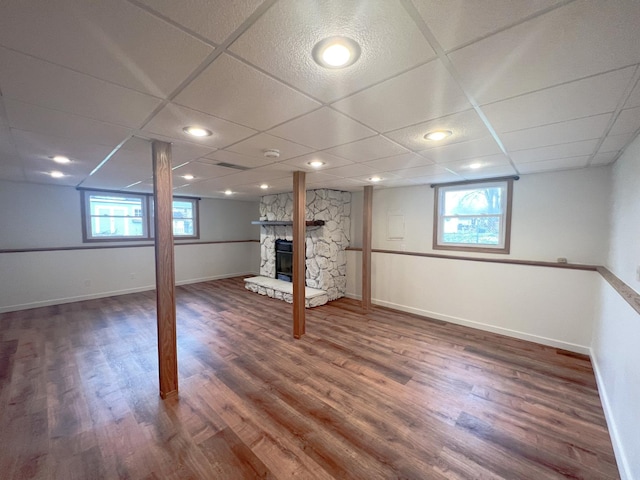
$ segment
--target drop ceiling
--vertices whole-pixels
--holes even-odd
[[[357,191],[379,176],[378,188],[594,167],[612,163],[638,134],[640,126],[640,2],[629,0],[516,0],[408,0],[219,0],[178,2],[171,0],[50,1],[6,0],[0,4],[0,170],[1,180],[149,192],[152,184],[150,139],[172,142],[175,194],[222,198],[226,189],[234,192],[231,198],[253,200],[266,193],[291,191],[293,170],[308,171],[307,186]],[[361,46],[359,61],[344,69],[327,69],[314,62],[311,51],[317,42],[331,36],[348,36]],[[195,124],[214,132],[209,138],[189,137],[182,128]],[[453,135],[439,142],[424,140],[427,131],[449,129]],[[50,158],[65,154],[72,162],[58,166]],[[280,158],[266,158],[265,150],[279,149]],[[319,159],[325,164],[315,171],[308,163]],[[51,178],[52,169],[65,173],[63,178]]]

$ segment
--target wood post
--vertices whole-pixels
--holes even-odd
[[[305,243],[306,235],[306,220],[305,222],[306,199],[305,172],[297,171],[293,175],[293,336],[297,339],[301,338],[305,333],[305,279],[306,247]]]
[[[363,229],[362,252],[362,308],[366,311],[370,311],[372,307],[371,300],[371,260],[372,238],[372,207],[373,187],[369,185],[364,187],[363,212]]]
[[[157,320],[160,396],[164,399],[178,393],[177,346],[176,327],[175,279],[173,235],[172,230],[172,210],[173,196],[172,189],[171,144],[153,140],[152,146],[154,197],[155,256],[156,272]]]

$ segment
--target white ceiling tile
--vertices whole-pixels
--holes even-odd
[[[339,177],[322,172],[315,171],[306,173],[305,180],[307,186],[317,185],[317,184],[325,182],[332,182],[336,181],[341,180]]]
[[[289,171],[275,169],[268,166],[240,172],[225,176],[218,179],[220,184],[230,188],[235,186],[253,184],[258,185],[262,183],[280,179],[288,178],[292,179],[292,175]]]
[[[358,163],[335,168],[323,169],[324,173],[341,177],[353,177],[357,176],[370,175],[375,173],[378,171],[372,167],[362,163]]]
[[[245,155],[264,159],[264,151],[273,149],[279,150],[280,156],[276,159],[280,161],[309,153],[313,151],[313,149],[269,134],[261,133],[229,147],[228,150]]]
[[[604,153],[597,153],[593,158],[590,165],[592,166],[603,165],[607,165],[613,162],[618,157],[619,152],[608,152]]]
[[[412,183],[419,185],[425,185],[446,183],[460,181],[465,180],[458,175],[451,173],[448,174],[439,175],[420,177],[412,178]]]
[[[336,190],[353,192],[357,191],[361,191],[366,184],[365,182],[347,178],[343,179],[324,181],[313,185],[312,188],[326,188]],[[291,191],[290,187],[287,191]]]
[[[81,140],[87,143],[105,145],[114,147],[127,138],[131,131],[126,128],[55,110],[40,107],[15,100],[5,99],[6,110],[12,128],[53,136]]]
[[[617,135],[629,133],[633,133],[640,128],[640,107],[626,109],[621,111],[612,128],[609,134],[612,135]]]
[[[627,108],[635,107],[640,106],[640,81],[637,81],[637,82],[629,97],[626,102],[624,107]]]
[[[320,169],[321,170],[345,166],[354,163],[349,160],[329,154],[325,152],[316,152],[287,160],[281,163],[296,167],[297,169],[307,171],[315,171],[318,170],[308,164],[310,161],[319,160],[325,163]]]
[[[268,165],[275,162],[271,159],[254,157],[240,154],[224,150],[218,150],[199,160],[201,161],[215,164],[220,163],[226,163],[241,166],[239,167],[253,168]]]
[[[479,139],[445,145],[433,148],[420,152],[423,156],[427,157],[437,163],[449,162],[471,158],[480,157],[501,153],[500,149],[493,137],[484,137]]]
[[[171,144],[171,152],[172,166],[174,167],[186,162],[194,160],[209,154],[215,150],[211,147],[177,140],[167,137],[156,135],[153,139],[149,139],[135,136],[126,142],[121,148],[122,151],[131,151],[136,153],[139,157],[141,162],[147,162],[150,164],[152,160],[151,146],[152,140],[157,140],[164,141]]]
[[[173,104],[168,104],[142,129],[150,134],[158,134],[177,139],[187,139],[192,142],[217,148],[221,148],[253,135],[255,131],[240,125],[184,107]],[[212,136],[199,138],[190,136],[183,132],[183,128],[187,126],[198,126],[206,128],[213,132]]]
[[[512,152],[511,155],[512,160],[519,166],[521,163],[525,163],[543,161],[568,157],[574,157],[593,154],[594,150],[598,143],[598,139],[589,140],[548,146],[531,149]]]
[[[4,97],[83,116],[102,121],[132,127],[139,127],[143,121],[160,103],[159,99],[39,60],[0,47],[0,83]]]
[[[2,3],[3,13],[0,17],[0,44],[5,46],[95,77],[157,96],[166,96],[212,52],[213,48],[178,29],[123,0],[111,0],[107,2],[89,2],[82,0],[57,0],[53,2],[29,2],[18,0],[7,0]]]
[[[332,106],[378,131],[385,132],[450,114],[470,109],[471,105],[452,77],[440,61],[436,59],[415,69],[364,90],[333,104]]]
[[[544,146],[597,138],[601,137],[605,130],[611,118],[611,114],[606,114],[598,115],[561,122],[520,130],[500,134],[499,136],[505,147],[508,151],[514,151],[534,148]]]
[[[449,50],[487,35],[507,26],[515,24],[529,16],[536,14],[540,11],[558,4],[562,0],[532,0],[528,1],[496,0],[469,1],[465,0],[414,0],[414,4],[423,19],[444,49]],[[444,17],[448,21],[443,21]]]
[[[443,145],[477,139],[487,136],[489,132],[475,110],[468,110],[466,111],[450,115],[408,127],[386,134],[386,136],[406,147],[413,151],[421,151]],[[434,130],[449,130],[453,132],[451,136],[441,141],[436,142],[424,139],[424,134]]]
[[[325,149],[375,135],[375,132],[338,112],[326,107],[289,122],[288,122],[269,131],[268,133],[318,149]]]
[[[67,170],[55,167],[53,168],[43,168],[39,162],[31,160],[26,160],[24,163],[25,178],[27,182],[33,183],[50,184],[60,186],[64,186],[75,187],[85,176],[87,172],[77,169],[71,169]],[[64,173],[64,177],[60,178],[54,178],[49,175],[52,170],[62,171]]]
[[[628,134],[614,135],[608,135],[603,142],[598,151],[600,153],[612,152],[620,150],[626,147],[634,137],[634,133],[626,133]]]
[[[219,57],[175,98],[173,102],[259,130],[266,130],[289,119],[319,108],[321,104],[238,60],[224,54]]]
[[[371,180],[372,175],[363,175],[351,177],[351,179],[363,182],[368,185],[383,186],[391,186],[400,183],[407,184],[411,182],[403,178],[389,172],[385,172],[374,176],[380,178],[380,180],[375,182]]]
[[[18,130],[12,130],[12,137],[20,157],[32,167],[45,171],[56,170],[72,172],[78,175],[82,173],[86,175],[112,151],[111,147],[86,143],[81,140],[74,140]],[[57,164],[50,159],[56,155],[63,155],[71,159],[71,163],[64,165]]]
[[[401,178],[413,178],[442,175],[445,175],[449,173],[444,165],[437,165],[428,165],[417,167],[393,170],[389,172],[394,175]]]
[[[459,174],[466,180],[477,180],[495,178],[500,177],[513,176],[517,174],[517,173],[513,166],[509,165],[503,165],[497,166],[483,168],[476,170],[465,170]]]
[[[382,136],[377,136],[368,138],[329,149],[325,152],[335,155],[357,162],[361,162],[407,153],[405,148],[389,140]]]
[[[417,154],[411,153],[405,154],[369,161],[364,163],[369,166],[370,166],[379,172],[391,171],[408,168],[427,165],[432,165],[433,161]]]
[[[146,5],[155,11],[207,39],[215,43],[220,44],[250,16],[264,0],[235,0],[231,2],[227,0],[183,0],[179,2],[172,0],[140,0],[142,4]]]
[[[327,102],[343,97],[372,84],[425,62],[434,57],[434,53],[414,22],[396,0],[387,0],[383,2],[346,2],[338,0],[326,0],[320,3],[314,0],[281,0],[272,7],[231,46],[232,51],[254,64],[317,98]],[[312,57],[312,49],[317,42],[335,35],[345,36],[354,40],[360,45],[361,55],[356,63],[345,69],[327,69],[316,64]]]
[[[503,154],[498,154],[481,157],[476,157],[469,159],[439,164],[440,166],[460,175],[466,175],[474,172],[486,171],[491,168],[502,167],[506,166],[511,167],[511,172],[515,173],[511,166],[508,158]]]
[[[590,156],[579,156],[577,157],[573,157],[541,161],[519,164],[518,169],[521,174],[526,174],[549,171],[582,168],[586,166]]]
[[[184,184],[212,178],[219,178],[239,172],[234,169],[195,161],[191,161],[178,167],[173,170],[174,184],[180,182]],[[189,180],[183,179],[182,177],[188,174],[193,175],[195,179]]]
[[[0,162],[0,180],[10,181],[17,182],[22,182],[26,181],[26,179],[22,165],[22,163],[16,160],[12,160],[11,162],[5,161]]]
[[[618,102],[633,74],[634,68],[627,68],[539,91],[488,105],[483,106],[482,109],[492,125],[498,133],[523,129],[553,123],[611,112],[615,111]]]
[[[603,2],[599,0],[578,0],[541,16],[453,52],[449,56],[473,97],[483,104],[634,64],[640,62],[640,3],[635,1],[623,1]]]

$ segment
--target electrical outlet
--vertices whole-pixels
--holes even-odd
[[[566,264],[568,261],[566,257],[558,257],[557,260],[558,263]]]

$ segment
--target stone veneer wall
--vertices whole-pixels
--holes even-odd
[[[325,189],[306,191],[306,220],[324,220],[326,225],[319,227],[306,227],[306,286],[327,291],[329,301],[342,297],[346,294],[346,256],[345,249],[349,246],[351,202],[351,193]],[[271,278],[275,278],[275,239],[293,240],[293,226],[261,226],[261,260],[260,275]],[[260,212],[261,220],[276,221],[291,221],[293,212],[293,193],[280,194],[263,196],[260,202]]]

